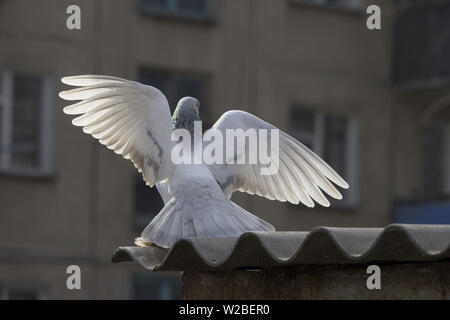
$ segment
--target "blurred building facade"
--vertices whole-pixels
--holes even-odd
[[[395,36],[393,79],[395,106],[393,117],[393,126],[395,170],[394,183],[396,200],[393,206],[394,220],[399,222],[420,223],[450,223],[450,202],[448,197],[450,190],[450,133],[449,128],[450,115],[449,106],[450,60],[448,55],[450,51],[450,1],[425,1],[421,0],[411,1],[396,1],[396,23],[393,31]]]
[[[140,81],[160,88],[167,96],[172,107],[184,95],[199,96],[204,125],[209,126],[224,112],[231,109],[247,110],[295,136],[322,156],[349,181],[351,188],[344,193],[344,199],[328,208],[309,209],[241,194],[232,196],[234,200],[252,212],[271,222],[280,230],[308,230],[315,226],[382,226],[394,222],[436,222],[431,219],[411,218],[411,212],[431,203],[445,208],[444,196],[450,187],[450,172],[439,148],[449,146],[444,114],[448,98],[447,71],[438,64],[430,71],[423,63],[420,52],[428,54],[428,41],[433,38],[437,46],[428,58],[434,63],[448,54],[449,19],[441,10],[431,9],[443,25],[436,26],[429,20],[419,21],[432,29],[421,35],[421,48],[412,52],[407,48],[418,42],[408,15],[421,20],[421,14],[410,8],[412,2],[398,3],[399,20],[392,1],[375,1],[382,9],[382,30],[367,30],[366,25],[368,1],[273,0],[146,0],[46,1],[2,0],[0,4],[0,270],[0,298],[180,298],[179,276],[175,274],[150,274],[131,264],[112,265],[109,257],[116,247],[130,244],[162,206],[158,195],[143,184],[133,165],[106,149],[72,125],[70,117],[62,113],[63,103],[56,94],[66,88],[58,81],[62,76],[82,74],[107,74]],[[79,264],[82,271],[82,290],[67,290],[66,267]],[[75,3],[81,8],[81,30],[68,30],[66,8]],[[428,5],[414,1],[413,6],[448,6],[445,1],[436,1]],[[431,125],[421,123],[423,114],[429,115]],[[445,219],[446,214],[436,213],[436,220]],[[424,164],[429,170],[423,174]]]

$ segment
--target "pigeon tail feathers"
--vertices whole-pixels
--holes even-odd
[[[143,231],[140,238],[137,238],[135,242],[137,246],[145,246],[154,245],[165,248],[171,248],[179,239],[196,238],[237,237],[246,232],[251,231],[275,231],[275,228],[269,223],[250,213],[231,201],[227,199],[227,206],[218,205],[213,207],[209,206],[198,210],[194,218],[190,215],[182,212],[187,208],[177,206],[173,197],[160,212]]]

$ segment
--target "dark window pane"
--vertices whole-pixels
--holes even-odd
[[[40,122],[41,112],[41,100],[42,82],[40,78],[20,75],[14,75],[13,112],[12,117],[13,121],[12,126],[11,160],[13,166],[24,167],[39,167]]]
[[[348,119],[343,116],[335,116],[327,115],[325,119],[324,152],[323,151],[324,160],[342,176],[346,177],[346,156],[348,153],[347,139],[348,131]]]
[[[298,131],[304,133],[310,134],[314,134],[315,118],[315,112],[309,110],[295,109],[292,113],[292,117],[293,127],[295,127],[297,132]]]
[[[170,2],[174,0],[140,0],[140,3],[143,7],[148,8],[161,9],[165,10],[169,10],[170,8]]]
[[[2,138],[3,130],[3,117],[4,109],[2,105],[0,103],[0,158],[3,152],[6,152],[6,146],[3,145],[3,136]]]
[[[139,82],[156,87],[163,92],[167,91],[168,90],[169,80],[169,74],[159,71],[150,69],[142,68],[141,69],[139,73]]]
[[[422,175],[424,196],[431,197],[442,195],[443,191],[445,171],[444,155],[442,151],[445,149],[444,129],[437,127],[424,127],[422,130]]]
[[[177,104],[180,99],[185,96],[191,96],[196,98],[201,102],[200,114],[203,121],[207,123],[209,119],[209,115],[207,111],[206,91],[207,85],[207,79],[196,75],[192,76],[175,72],[169,72],[147,68],[141,68],[139,74],[139,82],[156,87],[167,97],[172,114]]]
[[[342,0],[327,0],[325,1],[327,4],[334,5],[348,5],[348,1]]]
[[[160,300],[181,299],[181,279],[180,275],[167,276],[151,275],[134,275],[133,280],[133,298],[137,300]]]
[[[173,93],[173,89],[171,85],[170,74],[162,71],[145,68],[141,68],[139,74],[139,82],[144,83],[142,84],[150,85],[159,89],[166,97],[168,101],[172,113],[176,103],[175,98]]]
[[[191,78],[187,76],[177,77],[175,83],[176,101],[178,102],[180,99],[186,96],[190,96],[198,99],[201,105],[200,110],[200,116],[203,121],[203,129],[209,128],[210,120],[207,105],[205,92],[206,88],[206,82],[196,77]]]
[[[313,145],[315,132],[315,112],[306,109],[294,109],[291,114],[291,124],[290,124],[292,136],[301,142],[306,146],[311,149],[313,149]]]
[[[208,8],[207,7],[207,1],[205,0],[178,0],[177,3],[177,9],[182,12],[197,13],[206,13]]]
[[[208,13],[208,0],[139,0],[140,8],[146,11],[160,13],[170,14],[190,18],[206,17]]]
[[[135,186],[135,212],[140,223],[145,224],[149,223],[159,212],[163,208],[164,204],[156,188],[156,186],[151,188],[146,185],[141,175],[138,175],[136,179]]]
[[[10,290],[8,293],[8,299],[11,300],[37,300],[39,297],[38,293],[34,291],[16,290]]]
[[[444,79],[450,76],[450,59],[448,59],[450,52],[450,38],[448,34],[450,27],[450,1],[411,1],[407,0],[401,1],[397,0],[392,2],[395,6],[396,15],[395,24],[393,30],[394,43],[393,70],[394,79],[399,85],[404,85],[412,83],[425,83],[434,79]]]
[[[296,0],[297,2],[301,3],[327,5],[329,5],[344,8],[355,8],[360,6],[360,1],[358,0]]]
[[[196,79],[191,79],[187,77],[179,78],[176,82],[176,91],[177,99],[180,99],[185,96],[191,96],[197,98],[200,102],[202,99],[204,86],[202,81],[194,80]]]

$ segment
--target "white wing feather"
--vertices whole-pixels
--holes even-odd
[[[111,76],[86,75],[82,76],[65,77],[61,81],[65,84],[82,87],[60,92],[59,96],[66,100],[81,100],[83,101],[64,107],[64,113],[72,115],[80,115],[71,122],[76,126],[82,126],[84,132],[91,135],[108,148],[121,155],[126,159],[130,159],[141,174],[148,185],[153,186],[156,182],[165,180],[173,170],[173,165],[170,160],[172,123],[169,106],[166,98],[157,88]]]
[[[335,199],[341,199],[342,195],[331,182],[345,189],[350,186],[327,164],[317,155],[297,140],[280,130],[279,135],[279,169],[276,175],[260,175],[261,166],[257,163],[252,165],[244,164],[230,164],[226,165],[212,164],[210,168],[215,178],[229,198],[234,191],[240,191],[265,197],[272,200],[276,199],[283,202],[288,201],[295,204],[301,202],[309,207],[314,207],[314,201],[324,206],[329,206],[331,202],[324,196],[323,191]],[[225,112],[214,125],[212,129],[220,130],[225,138],[227,129],[241,129],[246,130],[250,128],[271,130],[277,128],[272,125],[247,112],[236,110]],[[244,151],[248,152],[248,142]]]

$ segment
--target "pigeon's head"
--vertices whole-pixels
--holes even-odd
[[[172,117],[173,121],[173,129],[183,128],[193,132],[194,128],[194,122],[200,120],[199,111],[200,104],[198,100],[192,97],[184,97],[179,101],[175,110]]]

